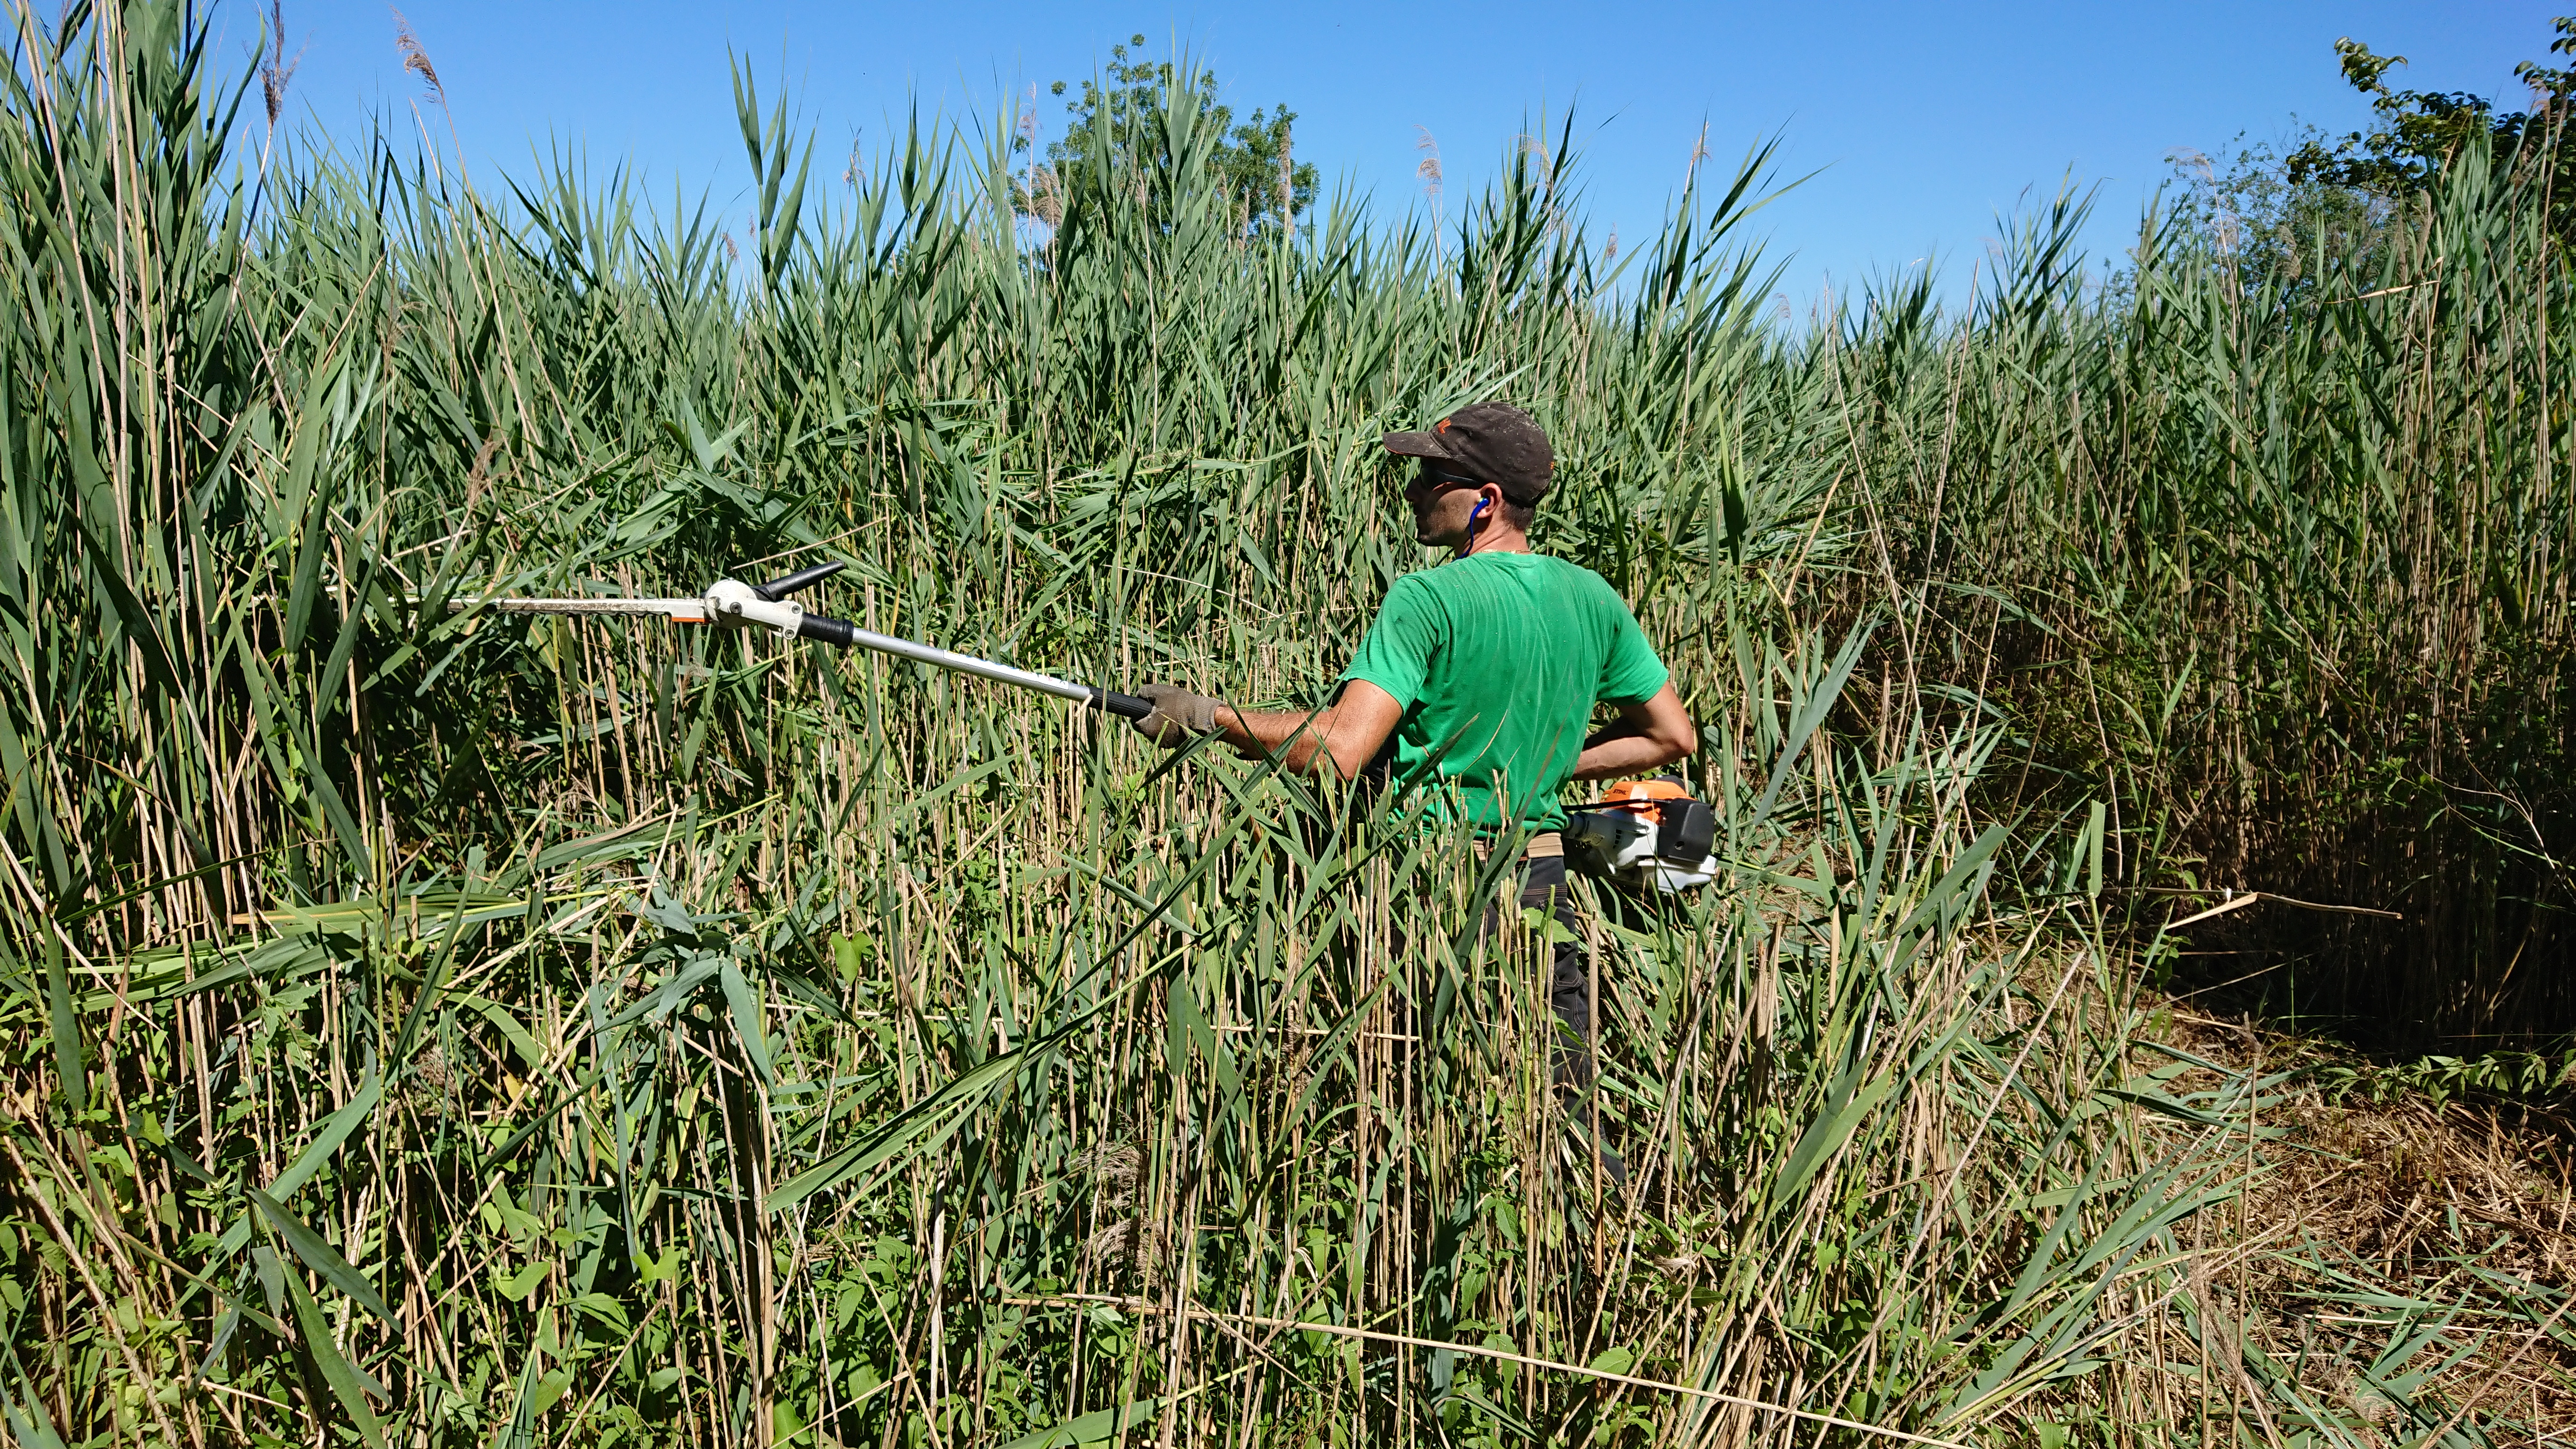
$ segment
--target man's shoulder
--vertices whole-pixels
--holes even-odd
[[[1437,576],[1440,571],[1436,567],[1397,576],[1389,585],[1380,605],[1382,611],[1391,608],[1421,607],[1442,593],[1442,581]]]
[[[1403,577],[1410,578],[1429,578],[1445,574],[1458,578],[1472,577],[1481,570],[1504,571],[1550,578],[1580,578],[1603,582],[1598,574],[1584,566],[1559,556],[1532,552],[1490,552],[1452,561]]]
[[[1419,604],[1456,597],[1474,598],[1506,578],[1515,580],[1518,587],[1562,600],[1607,601],[1626,607],[1613,586],[1600,574],[1571,560],[1538,553],[1498,553],[1477,555],[1399,576],[1389,588],[1387,603],[1404,596]]]
[[[1528,567],[1550,587],[1570,596],[1596,601],[1609,601],[1625,609],[1625,602],[1612,584],[1599,573],[1574,561],[1551,555],[1529,554],[1520,556],[1530,561]]]
[[[1605,577],[1590,568],[1560,556],[1532,554],[1532,558],[1544,560],[1558,577],[1607,590],[1612,588]]]

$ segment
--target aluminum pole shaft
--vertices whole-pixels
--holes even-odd
[[[946,670],[970,674],[1079,702],[1092,703],[1097,692],[1088,686],[1004,664],[854,627],[851,631],[851,642],[859,647],[912,660]]]

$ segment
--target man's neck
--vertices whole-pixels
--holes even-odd
[[[1498,527],[1486,530],[1453,552],[1453,562],[1467,557],[1501,553],[1527,554],[1531,552],[1526,534],[1518,530],[1506,531]]]

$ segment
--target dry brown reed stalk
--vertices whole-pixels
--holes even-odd
[[[1219,1327],[1246,1326],[1461,1353],[1527,1368],[1568,1374],[1584,1379],[1733,1406],[1771,1416],[1851,1430],[1874,1440],[1929,1445],[1941,1449],[1969,1449],[1956,1441],[1920,1436],[1879,1426],[1699,1388],[1527,1356],[1488,1344],[1471,1346],[1349,1326],[1245,1314],[1226,1314],[1192,1307],[1180,1311],[1185,1318]],[[1139,1298],[1088,1294],[1010,1300],[1021,1305],[1042,1307],[1105,1304],[1150,1316],[1171,1313],[1163,1304]]]

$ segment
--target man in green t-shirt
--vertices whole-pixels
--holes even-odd
[[[1248,754],[1281,755],[1288,768],[1350,779],[1391,748],[1389,782],[1497,834],[1513,824],[1528,833],[1522,903],[1565,914],[1561,789],[1570,780],[1609,779],[1651,772],[1694,751],[1696,728],[1630,610],[1604,579],[1577,564],[1529,552],[1527,533],[1552,479],[1553,453],[1546,435],[1524,411],[1498,401],[1463,408],[1427,430],[1386,435],[1386,450],[1418,461],[1404,491],[1422,544],[1453,549],[1452,561],[1396,580],[1329,706],[1313,712],[1245,710],[1168,686],[1150,684],[1139,692],[1158,706],[1135,726],[1166,746],[1211,733]],[[1589,1038],[1589,980],[1579,949],[1567,944],[1556,951],[1550,1001],[1577,1044]],[[1562,1055],[1559,1074],[1580,1085],[1590,1077],[1588,1054]],[[1596,703],[1611,705],[1617,720],[1596,732],[1589,727]]]

